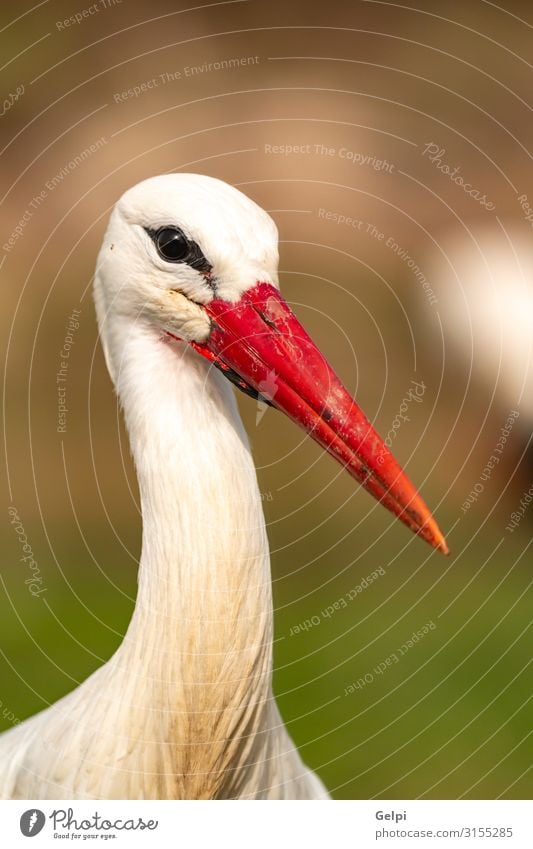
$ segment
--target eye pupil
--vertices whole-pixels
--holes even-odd
[[[182,231],[176,228],[162,228],[157,232],[155,241],[158,252],[163,259],[176,262],[182,260],[188,255],[189,247],[187,240]]]

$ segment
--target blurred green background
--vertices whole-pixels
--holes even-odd
[[[530,349],[520,327],[532,327],[531,230],[526,204],[533,201],[531,162],[531,7],[525,2],[423,3],[419,8],[376,2],[293,3],[252,0],[187,7],[164,0],[110,2],[83,16],[84,3],[49,1],[34,8],[26,2],[0,10],[3,45],[2,188],[1,323],[4,369],[4,437],[0,652],[0,721],[3,729],[54,702],[110,657],[125,632],[135,601],[141,518],[127,438],[99,346],[91,296],[91,277],[110,207],[127,187],[155,173],[182,170],[210,174],[237,185],[271,213],[280,229],[280,278],[285,296],[383,436],[389,432],[414,379],[425,384],[421,403],[411,402],[391,446],[434,511],[453,551],[447,560],[412,536],[275,410],[260,416],[251,399],[238,399],[256,458],[271,546],[275,610],[275,688],[285,721],[308,764],[318,771],[335,798],[525,798],[531,795],[531,505],[512,533],[505,528],[532,483]],[[66,433],[57,433],[57,377],[66,323],[73,309],[82,310],[68,365]],[[6,509],[16,506],[47,591],[31,596],[21,549]],[[512,410],[519,412],[498,461],[467,511],[462,506],[481,478]],[[435,626],[382,674],[373,671],[430,621]],[[326,612],[378,567],[383,572],[345,606]],[[475,197],[451,178],[461,173]],[[503,307],[485,309],[495,291]],[[433,162],[424,150],[430,143],[440,152]],[[505,312],[509,302],[517,305],[514,319]]]

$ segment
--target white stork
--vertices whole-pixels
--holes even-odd
[[[112,658],[69,695],[0,737],[0,798],[298,799],[329,798],[320,780],[304,765],[285,728],[272,693],[272,607],[269,550],[255,468],[237,408],[231,382],[256,398],[270,385],[267,401],[298,423],[376,497],[415,532],[446,553],[445,541],[425,504],[281,297],[277,279],[277,230],[269,216],[239,191],[211,177],[184,174],[153,177],[128,190],[113,210],[99,257],[94,289],[98,321],[106,362],[124,411],[141,492],[143,534],[136,607],[124,640]]]

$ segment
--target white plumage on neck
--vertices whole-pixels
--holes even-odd
[[[252,796],[308,796],[310,788],[325,795],[317,780],[306,770],[287,735],[272,696],[272,609],[269,552],[254,464],[230,384],[184,344],[158,339],[142,330],[129,335],[117,383],[124,409],[139,479],[143,517],[143,543],[136,610],[122,649],[127,654],[150,644],[155,655],[153,663],[163,680],[149,706],[152,711],[158,702],[171,707],[167,732],[174,745],[172,773],[180,774],[180,795],[189,798]]]

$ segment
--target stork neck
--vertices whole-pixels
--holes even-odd
[[[187,346],[139,334],[135,354],[124,358],[119,385],[139,482],[143,521],[143,537],[139,579],[138,611],[168,619],[179,618],[179,631],[197,629],[198,646],[213,634],[236,636],[234,628],[247,629],[247,645],[257,627],[257,613],[271,615],[271,585],[268,546],[254,464],[230,384]],[[254,615],[254,622],[245,620]]]
[[[143,521],[143,535],[137,604],[124,646],[142,661],[151,679],[159,679],[159,686],[169,690],[164,699],[188,714],[188,734],[194,736],[194,721],[200,722],[199,735],[216,726],[228,738],[232,729],[219,727],[221,717],[238,727],[245,713],[261,711],[271,692],[272,611],[269,553],[254,465],[230,384],[183,343],[167,343],[138,331],[123,355],[117,387],[124,409],[139,481]]]

